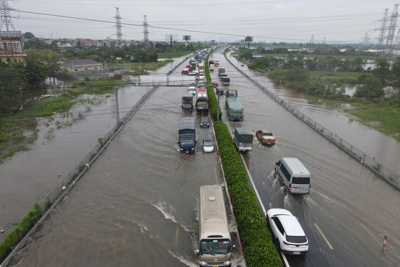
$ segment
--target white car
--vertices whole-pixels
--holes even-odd
[[[190,86],[188,89],[188,93],[192,93],[192,95],[195,95],[197,91],[195,86]]]
[[[203,146],[203,151],[206,152],[213,152],[214,150],[214,145],[211,138],[204,138],[203,141],[202,148]]]
[[[299,255],[304,254],[309,250],[309,245],[308,240],[297,218],[289,211],[284,209],[275,208],[267,210],[267,224],[269,228],[273,235],[274,241],[277,248],[281,250],[286,254]]]

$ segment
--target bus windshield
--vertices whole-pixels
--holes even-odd
[[[231,244],[229,239],[202,239],[200,242],[200,252],[203,254],[226,254],[231,252]]]

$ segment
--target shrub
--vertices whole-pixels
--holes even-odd
[[[5,237],[2,243],[0,243],[0,262],[4,260],[10,252],[12,247],[16,245],[22,238],[40,218],[42,213],[41,207],[36,203],[33,208],[23,218],[21,223],[11,232]]]

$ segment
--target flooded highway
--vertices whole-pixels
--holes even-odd
[[[400,143],[394,139],[362,124],[355,119],[350,115],[340,110],[344,108],[351,109],[351,104],[328,104],[321,101],[311,101],[304,98],[298,93],[293,90],[288,90],[280,86],[276,86],[262,74],[249,70],[247,66],[243,66],[234,57],[230,56],[231,62],[241,69],[248,75],[260,83],[269,90],[303,113],[322,125],[345,140],[372,157],[375,157],[377,161],[399,174],[400,174],[400,166],[397,161],[400,155]],[[248,87],[250,82],[244,77],[237,72],[231,79],[242,82]],[[224,65],[230,65],[229,63]]]
[[[0,175],[1,179],[0,194],[0,227],[4,227],[6,233],[0,236],[0,242],[5,237],[7,233],[13,230],[16,224],[20,223],[22,217],[32,208],[34,203],[42,199],[57,185],[61,178],[68,174],[91,150],[97,143],[99,138],[103,138],[106,133],[116,124],[115,105],[115,94],[108,97],[104,95],[95,96],[89,95],[83,95],[78,98],[78,103],[68,112],[68,116],[57,114],[49,118],[39,118],[38,139],[27,151],[15,154],[12,158],[0,165]],[[121,119],[130,108],[151,88],[152,83],[148,85],[139,87],[127,86],[118,90],[120,115]],[[182,62],[187,56],[176,59],[156,72],[166,73]],[[51,79],[47,81],[47,85],[53,88],[67,88],[71,82],[56,81]],[[129,80],[136,80],[135,77]]]
[[[187,91],[187,87],[160,87],[132,118],[70,193],[47,219],[26,245],[11,262],[10,266],[146,266],[197,266],[194,250],[198,239],[198,189],[203,184],[223,184],[217,153],[202,153],[200,144],[203,137],[213,137],[212,128],[201,128],[196,123],[197,139],[197,151],[193,156],[178,153],[178,133],[179,121],[182,116],[197,116],[183,114],[180,108],[180,97]],[[251,130],[270,129],[278,139],[274,147],[262,147],[255,138],[253,151],[243,155],[265,208],[286,208],[298,217],[309,239],[310,249],[305,257],[288,257],[291,266],[397,266],[399,261],[400,235],[398,231],[400,194],[385,182],[311,129],[242,77],[217,50],[213,58],[218,59],[231,79],[230,88],[239,90],[239,98],[245,110],[243,122],[230,122],[231,128],[242,126]],[[312,187],[310,196],[296,196],[288,195],[278,179],[273,176],[274,163],[282,157],[298,157],[311,172]],[[383,239],[379,234],[388,234],[387,250],[381,251]],[[329,121],[331,114],[321,107],[320,116]],[[179,69],[170,77],[178,82],[181,78]],[[216,80],[217,72],[211,75]]]
[[[225,59],[222,54],[217,53],[212,57],[219,60],[222,67],[226,67],[226,72],[231,79],[230,89],[237,89],[240,101],[244,108],[244,122],[230,122],[230,127],[245,127],[251,130],[267,129],[273,132],[277,140],[276,145],[272,147],[261,146],[255,137],[253,151],[243,155],[265,208],[286,208],[298,217],[309,239],[310,245],[309,253],[303,257],[287,256],[291,266],[398,266],[399,259],[400,237],[398,223],[400,216],[400,196],[399,192],[363,166],[295,117],[240,75]],[[311,173],[311,194],[307,196],[298,196],[288,195],[280,181],[273,175],[275,162],[284,157],[298,157]],[[330,121],[331,115],[328,109],[310,104],[305,106],[301,104],[307,100],[299,100],[299,104],[293,97],[291,103],[300,108],[322,118],[321,125]],[[379,234],[390,236],[389,247],[382,252],[383,238]],[[218,80],[217,73],[212,73],[213,80]],[[267,78],[259,77],[259,81],[267,82]],[[332,110],[333,117],[336,117],[336,111]],[[400,150],[397,150],[396,156],[398,159]],[[224,103],[225,97],[219,100]]]
[[[200,145],[203,137],[213,137],[212,128],[201,128],[196,119],[197,143],[197,152],[192,155],[180,154],[178,148],[178,132],[180,117],[197,115],[181,113],[181,95],[187,91],[187,87],[160,87],[132,118],[76,186],[32,237],[30,242],[19,252],[10,265],[15,266],[130,266],[198,266],[194,252],[197,247],[198,237],[198,204],[199,187],[202,185],[223,183],[217,153],[203,153]],[[230,229],[236,229],[234,223]]]

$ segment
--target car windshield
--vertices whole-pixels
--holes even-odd
[[[181,139],[180,143],[182,146],[189,145],[194,145],[194,140],[192,139]]]
[[[306,243],[307,241],[307,240],[306,236],[286,236],[286,238],[287,242],[292,243]]]
[[[200,242],[200,252],[203,254],[223,254],[230,253],[231,251],[231,247],[230,240],[228,239],[202,239]]]
[[[210,139],[204,139],[204,146],[213,146],[212,140]]]
[[[272,136],[272,133],[263,133],[263,136]]]
[[[203,123],[208,123],[209,122],[208,117],[203,117],[199,120]]]

